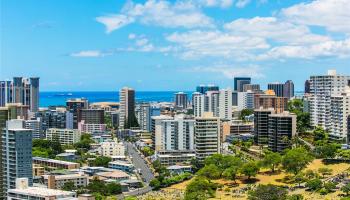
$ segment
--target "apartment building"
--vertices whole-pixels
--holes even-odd
[[[63,129],[51,128],[46,130],[46,139],[52,141],[57,141],[62,145],[70,145],[79,142],[81,138],[81,131],[80,131],[76,129]]]

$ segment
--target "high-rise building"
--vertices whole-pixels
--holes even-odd
[[[341,75],[337,75],[335,70],[329,70],[327,75],[311,76],[310,79],[310,108],[311,126],[320,126],[325,129],[330,131],[332,127],[331,110],[331,96],[338,96],[345,92],[346,86],[350,86],[350,76]]]
[[[41,118],[36,118],[38,119],[25,120],[24,123],[24,128],[27,129],[32,130],[32,139],[43,139],[44,137],[44,131],[43,133]]]
[[[274,114],[274,110],[272,109],[265,109],[262,108],[254,110],[254,142],[259,145],[266,145],[268,144],[269,128],[269,116],[270,114]]]
[[[220,120],[218,117],[214,117],[212,113],[211,113],[206,112],[202,117],[199,117],[195,118],[195,146],[196,158],[200,161],[202,161],[207,157],[221,152],[220,133],[221,133],[220,128]]]
[[[221,89],[219,95],[219,115],[220,119],[231,120],[232,118],[232,90],[230,89]]]
[[[205,104],[204,108],[205,112],[212,112],[215,117],[219,117],[220,113],[219,109],[220,97],[220,91],[207,91],[205,95]]]
[[[161,115],[159,116],[155,116],[151,117],[152,123],[151,123],[152,141],[152,149],[156,151],[158,151],[162,149],[163,148],[162,139],[158,139],[161,138],[162,138],[162,121],[167,120],[173,120],[173,117],[165,115]]]
[[[171,119],[166,119],[168,118],[163,119],[158,122],[159,128],[155,130],[154,144],[157,144],[155,150],[160,151],[167,150],[165,151],[180,150],[194,150],[194,126],[195,120],[186,118],[182,113],[181,115],[175,115],[175,117]]]
[[[251,84],[251,78],[249,77],[235,77],[234,80],[234,91],[243,92],[243,88],[245,84]]]
[[[347,136],[348,134],[347,138],[347,142],[349,145],[350,141],[350,114],[347,118],[347,131],[348,129]]]
[[[6,128],[2,132],[2,157],[3,167],[2,171],[3,175],[3,188],[4,194],[9,189],[15,188],[17,178],[28,178],[29,184],[31,186],[33,182],[32,171],[32,131],[24,128],[24,120],[9,120],[6,124]]]
[[[202,116],[205,111],[205,101],[206,103],[205,99],[206,99],[205,95],[198,92],[194,92],[192,96],[193,100],[193,107],[194,115],[195,117],[199,117]]]
[[[284,83],[283,93],[283,97],[285,97],[289,99],[293,98],[294,96],[294,84],[292,80],[289,80]]]
[[[138,103],[140,104],[136,104],[135,112],[138,122],[140,129],[146,131],[151,131],[151,117],[154,116],[159,116],[160,114],[160,108],[157,106],[152,105],[149,103]]]
[[[310,92],[310,83],[311,85],[310,80],[306,80],[304,84],[304,92],[305,94],[309,94]]]
[[[183,92],[177,92],[179,93],[175,93],[175,107],[185,109],[187,108],[188,102],[187,94]]]
[[[202,94],[204,94],[209,91],[219,91],[219,87],[214,85],[210,85],[211,84],[207,85],[201,85],[196,87],[196,92],[198,92]]]
[[[276,96],[279,97],[283,97],[284,95],[284,84],[282,83],[268,83],[268,90],[272,90],[274,91]]]
[[[249,90],[246,92],[237,92],[238,102],[238,110],[240,111],[244,109],[254,109],[254,95],[255,93]]]
[[[243,90],[242,92],[252,91],[253,92],[259,92],[260,90],[260,85],[258,84],[244,84],[243,86]]]
[[[129,124],[130,126],[131,124],[137,122],[137,120],[135,114],[135,91],[131,88],[125,87],[120,90],[120,102],[119,127],[122,128],[130,128],[126,126]]]
[[[86,125],[87,124],[104,124],[104,110],[102,109],[82,109],[81,112],[81,116],[80,121],[84,121]]]
[[[68,99],[66,102],[67,110],[71,113],[73,114],[73,128],[76,129],[78,128],[78,124],[81,120],[82,110],[84,109],[88,109],[88,100],[84,98],[78,98],[74,99]]]
[[[287,110],[288,103],[288,99],[285,97],[276,97],[274,91],[270,90],[268,90],[263,94],[256,94],[254,95],[254,99],[255,109],[263,108],[266,109],[273,108],[276,112],[277,113],[281,113]]]
[[[60,108],[58,107],[54,109],[40,110],[40,111],[36,113],[36,117],[41,119],[42,124],[42,128],[44,132],[49,128],[58,128],[62,129],[67,128],[73,128],[73,114],[69,112],[67,112],[66,108]],[[67,121],[68,123],[67,116],[71,116],[71,120],[70,123],[71,123],[70,127],[67,127]]]
[[[329,131],[329,136],[331,139],[340,140],[346,140],[348,133],[347,119],[350,114],[350,87],[348,87],[342,94],[338,95],[331,96],[331,103],[330,107],[331,123]]]
[[[296,116],[295,114],[291,114],[287,112],[283,112],[285,113],[275,114],[270,114],[268,117],[268,147],[271,151],[276,152],[282,152],[286,149],[290,148],[291,146],[291,140],[296,134]]]
[[[0,81],[0,106],[4,106],[8,103],[21,103],[21,104],[29,106],[29,109],[33,112],[34,112],[38,111],[39,105],[39,78],[35,77],[27,78],[18,77],[14,77],[12,81]]]

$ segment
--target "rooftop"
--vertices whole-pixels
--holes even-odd
[[[25,195],[29,195],[39,197],[53,197],[51,196],[60,197],[73,197],[77,194],[75,192],[71,192],[59,190],[45,188],[35,187],[27,187],[29,188],[21,189],[9,189],[8,192],[11,193],[21,194]]]

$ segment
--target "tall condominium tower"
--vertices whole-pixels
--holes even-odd
[[[82,109],[81,112],[81,120],[84,120],[85,124],[104,124],[104,110],[102,109]]]
[[[255,93],[249,90],[250,91],[244,92],[237,92],[237,97],[238,101],[237,102],[238,110],[249,109],[254,109],[254,95]]]
[[[177,92],[179,93],[175,93],[175,107],[180,108],[186,109],[188,104],[188,101],[187,94],[183,92]]]
[[[28,129],[24,129],[24,120],[9,120],[6,124],[6,128],[2,132],[2,157],[3,167],[2,171],[3,175],[3,190],[6,194],[7,189],[11,189],[15,188],[16,184],[16,178],[28,178],[30,186],[33,182],[32,169],[32,131]]]
[[[287,80],[284,84],[283,93],[283,97],[285,97],[289,99],[293,98],[294,96],[294,84],[292,80]]]
[[[331,118],[330,132],[329,134],[330,138],[337,140],[345,140],[348,136],[348,132],[347,119],[350,114],[350,89],[348,86],[347,88],[342,94],[338,95],[331,96],[330,114]]]
[[[243,87],[243,92],[251,91],[254,92],[259,92],[260,90],[260,85],[258,84],[244,84]]]
[[[274,91],[276,96],[279,97],[283,97],[284,93],[284,84],[282,83],[268,83],[268,90],[272,90]]]
[[[206,97],[205,95],[198,92],[194,92],[196,93],[193,93],[192,97],[193,101],[193,107],[194,115],[195,117],[199,117],[202,116],[205,111],[205,101]]]
[[[310,104],[309,110],[310,108],[311,126],[320,126],[330,131],[332,127],[331,110],[332,109],[331,104],[331,96],[338,96],[342,94],[345,90],[346,86],[350,86],[350,76],[341,75],[337,75],[335,70],[329,70],[327,75],[311,76],[310,79]]]
[[[69,99],[66,101],[66,105],[67,109],[71,114],[72,112],[73,118],[73,128],[76,129],[78,128],[78,124],[81,120],[82,112],[83,109],[87,109],[88,107],[88,100],[84,98],[77,98],[75,99]]]
[[[230,89],[222,89],[221,91],[220,89],[219,100],[219,115],[220,119],[231,120],[232,118],[232,90]]]
[[[140,129],[146,131],[150,132],[151,130],[151,117],[160,115],[160,107],[152,105],[149,103],[138,103],[140,104],[136,104],[135,112]]]
[[[202,94],[204,94],[208,91],[218,91],[219,89],[219,87],[215,85],[200,85],[196,87],[196,92],[198,92]]]
[[[277,97],[274,92],[273,90],[269,90],[262,94],[256,94],[254,95],[254,99],[255,109],[263,108],[266,109],[273,108],[277,113],[281,113],[287,110],[288,100],[288,98],[284,97]]]
[[[30,110],[33,112],[37,112],[39,107],[39,78],[35,77],[27,78],[18,77],[14,77],[12,81],[0,81],[0,106],[4,106],[8,103],[20,103],[24,105],[28,105]]]
[[[268,144],[269,128],[269,116],[270,114],[274,114],[274,110],[272,109],[265,109],[262,108],[254,110],[254,140],[256,144],[261,145],[266,145]]]
[[[122,128],[130,128],[130,126],[134,126],[137,121],[135,114],[135,90],[131,88],[125,87],[121,89],[119,94],[120,96],[120,115],[119,127]]]
[[[234,80],[234,91],[243,92],[243,89],[244,85],[249,84],[251,84],[251,78],[249,77],[235,77]]]
[[[296,116],[295,114],[291,114],[287,112],[283,112],[285,113],[275,114],[270,114],[268,117],[268,147],[271,151],[278,152],[282,152],[286,149],[291,147],[291,140],[296,134]]]
[[[212,113],[207,112],[201,117],[199,117],[195,118],[195,148],[196,156],[199,161],[204,161],[205,158],[211,155],[216,154],[221,152],[220,133],[221,133],[220,128],[220,120],[218,117],[214,117]]]
[[[306,80],[304,84],[304,92],[305,94],[309,94],[310,92],[310,83],[311,85],[310,80]]]
[[[169,151],[176,150],[194,150],[194,126],[195,120],[191,119],[187,119],[183,114],[179,115],[175,115],[175,117],[171,119],[164,119],[160,121],[160,128],[157,129],[155,133],[154,142],[157,146],[156,151],[171,150]]]
[[[220,98],[220,91],[207,91],[205,97],[205,103],[204,108],[205,112],[212,112],[215,117],[219,117],[220,113],[219,108]]]

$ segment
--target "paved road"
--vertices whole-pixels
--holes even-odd
[[[302,142],[306,145],[312,150],[316,149],[315,148],[315,146],[303,139],[299,137],[297,137],[298,140]]]
[[[132,161],[135,167],[135,169],[141,169],[141,176],[144,182],[148,185],[150,182],[154,177],[154,176],[151,170],[148,166],[145,161],[138,152],[132,144],[128,142],[125,142],[127,148],[127,152],[129,156],[132,156]]]

